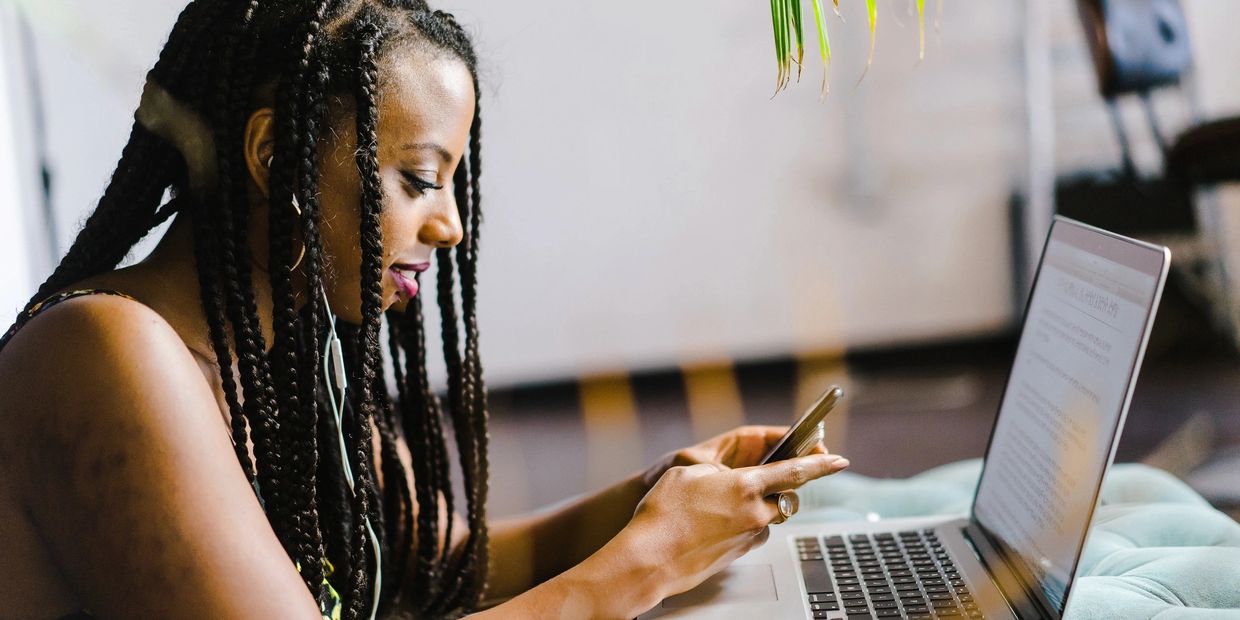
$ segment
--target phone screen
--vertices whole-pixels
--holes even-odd
[[[803,415],[761,460],[763,464],[784,460],[808,453],[822,438],[822,422],[843,395],[843,390],[838,386],[832,386],[819,396]]]

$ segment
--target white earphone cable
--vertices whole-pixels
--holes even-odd
[[[341,467],[351,493],[356,493],[353,473],[347,455],[347,448],[344,436],[342,415],[345,405],[347,381],[341,344],[335,329],[335,316],[330,309],[325,290],[320,285],[320,291],[327,314],[329,330],[328,341],[323,353],[329,363],[323,365],[324,381],[337,430]],[[375,576],[372,589],[373,595],[370,619],[374,620],[377,614],[382,586],[381,552],[377,536],[369,519],[363,516],[367,533],[375,559]]]

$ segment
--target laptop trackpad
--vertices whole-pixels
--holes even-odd
[[[777,597],[772,568],[769,564],[732,566],[708,579],[694,589],[665,599],[661,606],[665,608],[681,608],[707,603],[711,604],[749,602],[775,602]]]

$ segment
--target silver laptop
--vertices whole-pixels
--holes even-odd
[[[1058,217],[1050,231],[1027,308],[1015,358],[992,432],[971,513],[965,518],[938,517],[827,524],[798,524],[796,518],[772,529],[770,540],[694,590],[667,599],[641,618],[1025,618],[1061,618],[1070,599],[1074,574],[1089,531],[1103,476],[1113,459],[1170,263],[1170,251]]]

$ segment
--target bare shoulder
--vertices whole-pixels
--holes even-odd
[[[89,296],[66,301],[44,311],[24,326],[0,355],[0,401],[17,428],[0,454],[20,471],[16,488],[28,514],[45,539],[48,553],[84,606],[106,617],[239,617],[265,610],[274,615],[315,617],[313,601],[278,541],[239,466],[214,398],[195,361],[171,326],[152,310],[135,301],[113,296]]]
[[[0,390],[10,421],[31,440],[40,435],[52,435],[57,427],[94,422],[119,422],[108,418],[114,416],[131,418],[135,413],[164,411],[161,407],[133,407],[140,403],[162,404],[174,399],[182,418],[207,409],[188,405],[213,403],[213,398],[189,351],[169,324],[158,313],[132,299],[110,295],[91,295],[68,300],[48,308],[29,321],[14,337],[0,355]]]

